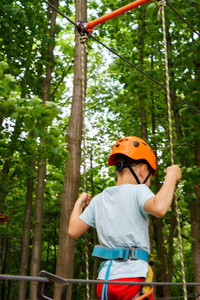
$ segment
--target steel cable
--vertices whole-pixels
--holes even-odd
[[[10,275],[0,274],[0,280],[20,281],[31,281],[48,282],[52,282],[54,281],[46,277],[40,277],[26,276]],[[99,280],[94,280],[78,279],[74,279],[62,278],[63,282],[67,283],[78,284],[99,284]],[[151,283],[144,282],[140,282],[139,284],[143,286],[143,285],[148,286],[154,285],[152,286],[183,286],[183,283],[181,282],[176,283],[168,282],[149,282]],[[104,281],[105,284],[109,284],[126,285],[138,285],[138,283],[139,282],[120,281]],[[200,286],[200,283],[186,283],[187,286]]]
[[[200,34],[188,23],[188,21],[183,18],[181,14],[180,16],[180,13],[170,4],[168,0],[166,0],[168,6],[178,15],[181,20],[182,18],[183,23],[184,21],[185,23],[188,27],[191,27],[189,28],[193,30],[192,31],[198,35],[200,38]]]

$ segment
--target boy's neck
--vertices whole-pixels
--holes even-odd
[[[119,176],[117,179],[116,185],[114,186],[119,186],[125,184],[137,184],[136,180],[135,179],[132,175],[131,173],[131,176]]]

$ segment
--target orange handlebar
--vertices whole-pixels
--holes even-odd
[[[103,23],[122,14],[126,13],[126,12],[135,8],[151,1],[152,0],[136,0],[136,1],[131,3],[108,14],[97,19],[93,21],[88,22],[86,26],[88,32],[92,32],[92,28],[93,28],[99,24]]]

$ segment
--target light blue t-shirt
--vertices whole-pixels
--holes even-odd
[[[136,185],[132,184],[122,184],[124,185],[110,187],[106,188],[103,192],[94,197],[91,201],[89,205],[80,216],[81,221],[82,220],[90,226],[96,228],[100,245],[112,248],[122,247],[127,248],[131,246],[138,247],[150,253],[148,226],[149,223],[148,216],[144,209],[145,202],[150,198],[155,196],[145,184]],[[148,263],[141,260],[129,260],[125,261],[121,260],[114,260],[112,263],[109,275],[109,280],[121,278],[125,278],[146,277],[148,272]],[[98,279],[104,280],[109,260],[104,265],[99,273]]]

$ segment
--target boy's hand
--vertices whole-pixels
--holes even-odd
[[[89,193],[83,192],[79,197],[77,201],[79,202],[83,209],[84,206],[88,206],[91,200],[91,195]]]
[[[182,176],[182,173],[180,167],[177,165],[173,165],[169,167],[168,167],[166,171],[166,175],[169,176],[173,177],[174,178],[176,182],[180,180]]]

